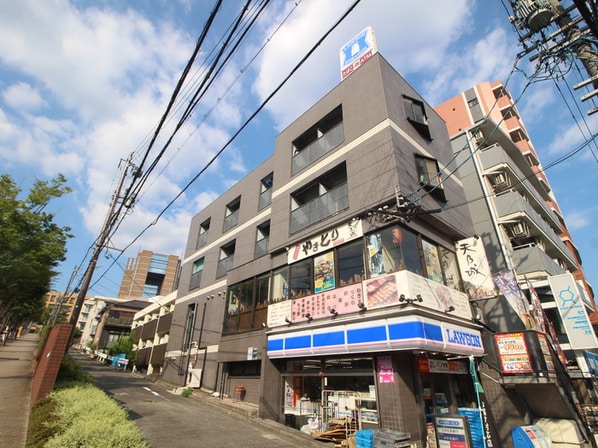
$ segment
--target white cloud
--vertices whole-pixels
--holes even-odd
[[[583,228],[589,226],[592,222],[591,216],[592,210],[576,210],[566,214],[565,221],[569,230],[575,230]]]
[[[17,111],[25,110],[26,111],[34,111],[39,109],[47,103],[45,101],[41,96],[40,92],[29,84],[23,82],[19,82],[8,87],[2,92],[2,96],[7,105]]]

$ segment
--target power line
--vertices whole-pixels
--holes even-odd
[[[129,248],[148,230],[158,222],[158,221],[166,212],[216,160],[249,124],[263,109],[297,71],[309,58],[330,34],[339,26],[362,0],[355,0],[340,17],[322,36],[303,57],[279,84],[266,98],[258,107],[245,121],[239,128],[208,162],[175,196],[158,214],[155,219],[142,230],[123,250],[123,252]],[[121,257],[120,253],[114,260],[110,267]],[[107,271],[105,271],[97,281],[101,280]]]

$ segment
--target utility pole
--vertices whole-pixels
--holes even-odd
[[[105,246],[116,216],[115,212],[117,204],[121,199],[121,191],[130,166],[134,166],[131,161],[133,154],[130,154],[126,162],[120,179],[114,194],[105,220],[99,236],[95,244],[94,250],[87,268],[84,275],[81,286],[79,290],[75,306],[69,323],[72,325],[71,336],[71,340],[80,314],[82,306],[88,291],[94,271],[96,267],[98,258]]]
[[[50,324],[55,325],[58,318],[60,314],[62,306],[65,300],[68,300],[70,286],[74,278],[78,271],[79,267],[75,266],[70,277],[68,282],[64,293],[59,299],[58,306],[54,310],[50,319]]]

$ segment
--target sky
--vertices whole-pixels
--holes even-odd
[[[379,52],[433,107],[481,82],[500,80],[508,84],[543,166],[548,166],[580,145],[597,127],[591,116],[579,122],[589,104],[571,106],[579,95],[566,86],[575,84],[577,73],[563,73],[563,81],[533,78],[534,62],[517,56],[522,50],[502,0],[401,0],[362,0],[353,7],[355,0],[276,0],[267,6],[186,120],[177,127],[179,117],[208,72],[206,67],[222,44],[222,38],[245,2],[224,0],[154,144],[149,145],[217,0],[139,0],[131,1],[37,0],[4,1],[0,1],[0,173],[9,174],[26,194],[34,179],[49,180],[61,172],[74,192],[50,203],[57,224],[71,228],[67,257],[51,287],[62,292],[81,281],[93,245],[100,232],[128,156],[148,178],[100,256],[88,295],[116,296],[126,262],[143,249],[184,258],[190,218],[272,154],[276,135],[340,82],[339,48],[367,26],[374,29]],[[590,145],[546,172],[583,262],[584,271],[590,282],[598,285],[598,232],[598,207],[593,188],[598,178],[596,145]],[[346,16],[295,72],[304,55],[350,10]],[[158,160],[153,170],[145,171],[152,160]],[[252,3],[248,11],[255,15],[258,8]],[[166,140],[178,128],[172,142]]]

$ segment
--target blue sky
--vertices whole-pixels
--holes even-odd
[[[211,159],[329,28],[354,1],[279,1],[270,4],[165,153],[108,246],[114,248],[103,253],[88,294],[116,296],[127,258],[144,249],[183,257],[190,217],[272,154],[275,136],[340,81],[339,48],[364,28],[372,25],[380,52],[433,107],[480,82],[503,80],[515,98],[521,97],[518,107],[544,167],[582,143],[578,113],[577,122],[567,107],[575,101],[565,83],[555,84],[551,79],[528,84],[534,63],[524,59],[511,72],[520,47],[501,0],[401,0],[362,0],[248,126],[153,226],[160,212]],[[130,2],[112,1],[25,0],[0,2],[0,172],[10,174],[25,192],[34,178],[48,179],[60,172],[66,176],[74,192],[52,204],[57,223],[70,226],[75,237],[68,242],[68,259],[61,266],[53,288],[63,292],[76,265],[87,267],[86,253],[101,229],[113,191],[120,177],[119,162],[133,153],[138,164],[215,2],[200,0],[139,0]],[[595,144],[546,172],[584,262],[584,270],[591,283],[598,283],[598,238],[594,227],[598,221],[598,205],[593,192],[598,175]],[[237,0],[225,0],[180,98],[189,100],[190,86],[196,85],[210,55],[242,4]],[[176,120],[170,119],[162,135],[169,135]],[[164,138],[154,147],[151,158],[164,145]],[[588,127],[595,132],[596,122],[588,118]],[[567,74],[569,85],[579,81]],[[581,104],[581,114],[590,107]]]

